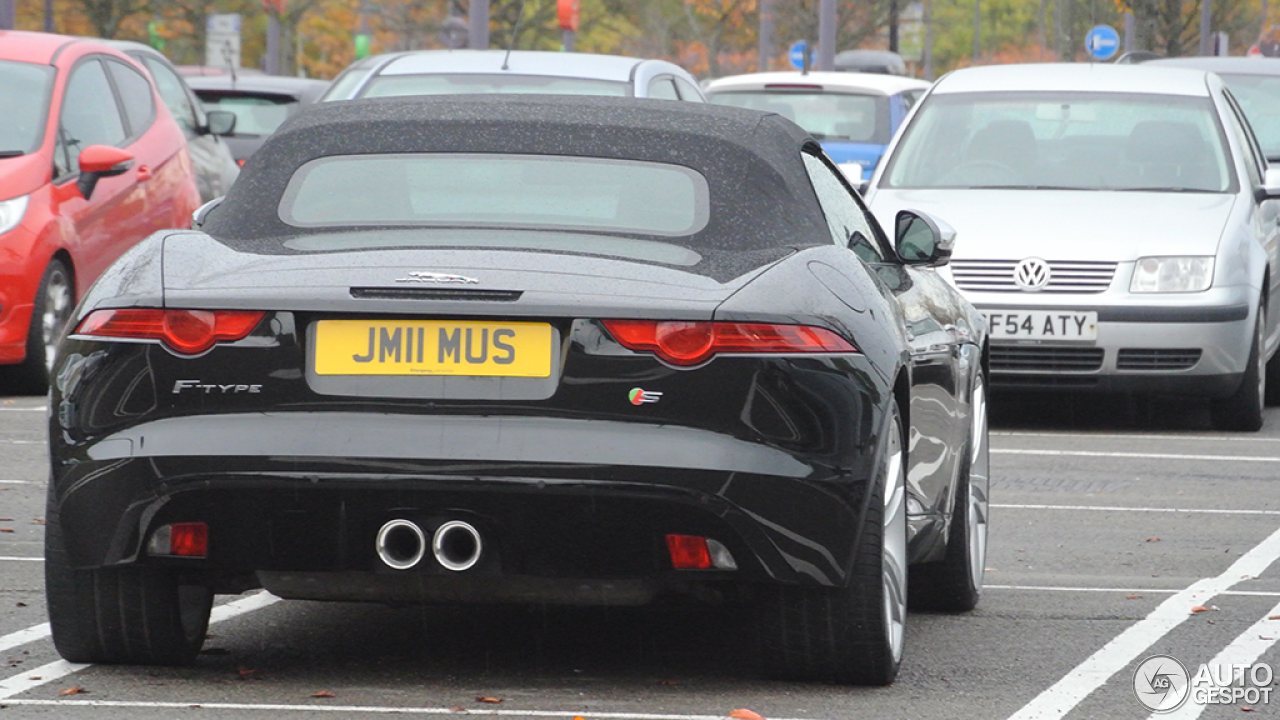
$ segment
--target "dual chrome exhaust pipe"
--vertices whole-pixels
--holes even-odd
[[[479,562],[483,547],[481,536],[475,527],[465,521],[453,520],[442,524],[435,530],[430,542],[431,552],[437,562],[446,569],[456,572],[468,570]],[[384,524],[379,530],[376,537],[376,548],[378,556],[387,566],[397,570],[405,570],[413,568],[425,557],[428,545],[426,535],[418,525],[406,519],[394,519]]]

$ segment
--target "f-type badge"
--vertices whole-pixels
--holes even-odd
[[[451,274],[428,272],[410,272],[407,277],[397,278],[394,282],[401,283],[429,283],[452,284],[462,284],[467,285],[480,283],[478,279],[455,274]]]
[[[653,391],[646,391],[640,388],[633,388],[628,395],[629,400],[633,405],[637,405],[657,403],[661,398],[664,393]]]

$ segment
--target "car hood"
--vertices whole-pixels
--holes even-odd
[[[1214,255],[1237,196],[1232,194],[1031,190],[879,189],[870,198],[871,208],[883,227],[892,228],[896,212],[906,209],[921,210],[950,224],[958,233],[953,257],[960,259],[1020,259],[1031,256],[1070,261],[1090,260],[1124,262],[1151,255]]]
[[[11,158],[0,158],[0,202],[32,193],[50,180],[50,168],[48,158],[38,152]]]

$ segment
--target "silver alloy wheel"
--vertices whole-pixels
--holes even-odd
[[[987,405],[984,378],[979,374],[972,394],[971,405],[971,456],[969,460],[969,479],[966,514],[966,531],[968,538],[970,580],[975,589],[981,589],[985,570],[989,505],[988,495],[989,487],[989,462]]]
[[[45,289],[41,320],[42,343],[44,348],[44,359],[47,372],[52,372],[58,341],[64,327],[70,317],[73,307],[73,300],[70,279],[65,269],[59,264],[55,264],[51,269],[45,285]]]
[[[885,463],[882,570],[885,622],[891,656],[895,663],[901,660],[903,648],[907,607],[907,563],[905,483],[905,472],[900,430],[898,423],[890,425],[892,434],[888,441]]]

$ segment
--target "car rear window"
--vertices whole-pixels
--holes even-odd
[[[245,135],[264,136],[272,134],[299,106],[297,99],[287,95],[238,93],[232,94],[214,91],[196,90],[197,94],[200,98],[206,110],[216,110],[229,111],[236,115],[234,135]]]
[[[594,231],[670,237],[692,235],[707,225],[709,210],[707,180],[688,167],[649,162],[548,155],[432,153],[332,156],[304,163],[293,175],[280,202],[279,219],[292,226],[306,228],[361,226],[497,227]]]
[[[909,188],[984,188],[1223,192],[1235,189],[1234,176],[1228,172],[1225,137],[1210,98],[1129,93],[996,92],[936,94],[925,100],[890,161],[881,186]]]
[[[0,88],[4,88],[5,108],[0,114],[0,157],[27,154],[36,151],[43,141],[55,70],[49,66],[13,61],[0,61]]]
[[[787,118],[799,125],[820,141],[887,144],[891,136],[888,97],[882,96],[840,93],[806,89],[767,89],[758,91],[733,91],[717,92],[709,98],[713,103],[775,113]]]
[[[501,75],[471,74],[421,74],[416,75],[380,75],[372,80],[361,96],[367,98],[449,94],[483,94],[504,93],[576,95],[627,96],[628,84],[595,79],[507,74]]]

